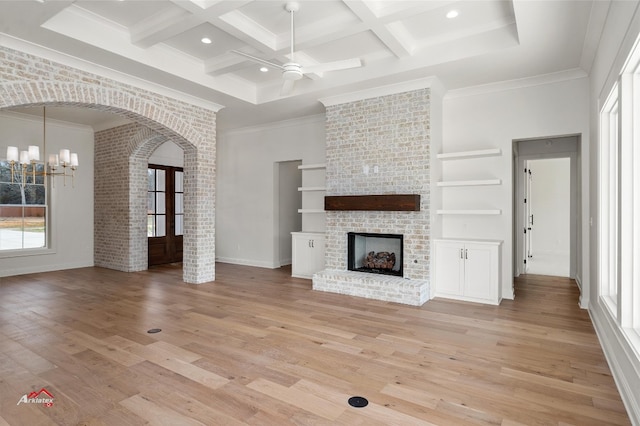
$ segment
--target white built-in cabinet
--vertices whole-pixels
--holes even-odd
[[[500,303],[501,297],[500,272],[500,257],[501,241],[485,240],[440,239],[434,240],[435,270],[435,296],[496,305]]]
[[[292,276],[300,278],[312,278],[313,274],[324,269],[325,257],[325,234],[312,232],[292,232]]]
[[[304,164],[297,166],[302,172],[302,186],[297,189],[302,193],[302,206],[298,211],[302,216],[302,232],[292,232],[292,276],[302,278],[311,278],[314,273],[324,269],[325,242],[324,230],[325,226],[324,196],[325,192],[325,172],[326,166],[323,162],[315,164]]]

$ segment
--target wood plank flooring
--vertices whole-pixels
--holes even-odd
[[[630,424],[587,313],[578,307],[578,291],[572,280],[529,275],[517,280],[515,301],[504,301],[499,307],[436,299],[419,308],[404,305],[311,291],[311,281],[291,278],[288,268],[276,270],[217,264],[217,282],[200,285],[183,284],[181,267],[172,264],[137,273],[124,273],[95,267],[0,279],[0,425],[287,425],[621,425]],[[23,395],[44,388],[54,396],[54,406],[32,403],[17,404]],[[351,395],[368,398],[369,406],[355,409],[346,403]],[[146,333],[151,328],[163,329],[159,334]]]

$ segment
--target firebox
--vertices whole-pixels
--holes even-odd
[[[399,234],[360,233],[348,232],[348,270],[369,273],[383,274],[397,276],[403,276],[403,235]]]

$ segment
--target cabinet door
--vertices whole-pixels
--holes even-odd
[[[479,244],[467,243],[465,246],[465,266],[464,295],[469,298],[480,299],[491,301],[497,301],[497,278],[495,272],[494,264],[497,260],[494,254],[495,248],[494,246]]]
[[[302,277],[306,276],[308,268],[308,261],[309,257],[308,250],[308,239],[306,235],[292,234],[292,276],[297,277]]]
[[[461,254],[463,250],[463,246],[459,243],[455,243],[442,241],[436,241],[435,246],[435,254],[436,258],[435,265],[436,270],[435,279],[436,293],[446,295],[462,295],[463,287],[462,289],[464,270],[464,265]]]
[[[292,233],[292,276],[303,278],[311,278],[314,273],[324,269],[325,237],[320,234],[298,233]]]
[[[310,260],[309,275],[313,275],[315,273],[323,270],[325,263],[325,240],[323,236],[314,237],[311,241],[310,256]]]

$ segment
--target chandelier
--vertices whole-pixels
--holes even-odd
[[[22,184],[26,183],[27,175],[32,176],[32,182],[35,183],[36,176],[43,176],[46,184],[46,176],[58,177],[57,176],[63,177],[63,182],[65,187],[67,177],[71,177],[72,185],[74,187],[75,177],[75,172],[79,166],[78,153],[73,153],[68,149],[61,149],[58,154],[49,154],[48,162],[42,166],[41,171],[36,170],[41,162],[39,145],[30,145],[27,150],[19,151],[18,147],[12,146],[8,146],[7,151],[7,162],[9,163],[11,172],[11,182],[15,184],[15,174],[20,173],[22,177]],[[46,157],[46,107],[43,107],[43,157]],[[55,188],[55,180],[52,178],[52,184]]]

